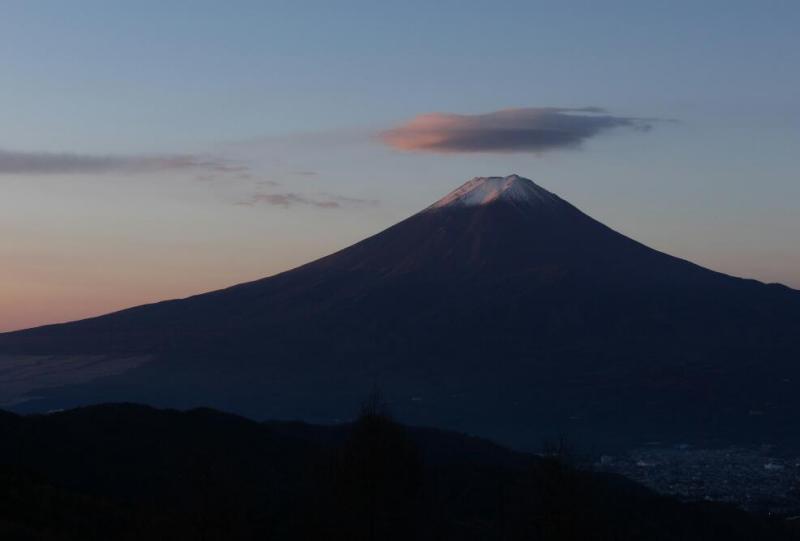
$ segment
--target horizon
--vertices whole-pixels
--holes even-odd
[[[183,296],[152,299],[138,304],[121,306],[107,311],[59,321],[50,321],[35,325],[16,328],[4,329],[0,326],[0,333],[20,330],[81,320],[105,315],[137,306],[151,304],[171,300],[178,300],[208,293],[236,285],[274,276],[294,269],[316,260],[338,252],[354,244],[377,234],[386,228],[367,233],[362,237],[357,238],[345,246],[335,247],[308,260],[300,262],[287,268],[278,270],[273,273],[234,283],[225,284],[209,289],[191,292]],[[436,199],[429,204],[410,212],[395,223],[389,224],[387,228],[397,224],[405,218],[423,211],[436,204],[441,202],[458,193],[460,189],[476,180],[501,179],[505,180],[511,177],[531,182],[536,188],[543,188],[548,192],[558,196],[556,192],[547,189],[524,175],[515,172],[504,175],[496,175],[476,176],[456,186],[440,198]],[[735,275],[711,268],[711,270],[739,278],[748,279],[759,279],[752,277]],[[780,282],[766,282],[758,280],[765,284],[773,283],[784,285],[793,289],[800,289]],[[591,212],[584,209],[578,208],[578,210],[593,218]],[[637,238],[623,234],[627,237],[639,242]],[[677,257],[677,255],[666,252],[661,252]],[[697,262],[685,259],[693,263]]]
[[[5,332],[10,332],[54,324],[63,323],[105,315],[137,306],[156,303],[169,300],[178,300],[207,293],[232,286],[274,276],[294,269],[305,264],[315,260],[337,252],[351,245],[333,248],[329,251],[321,254],[308,261],[301,262],[288,268],[279,270],[271,274],[257,277],[251,280],[223,285],[214,289],[193,292],[181,297],[172,297],[156,299],[151,301],[141,303],[137,305],[123,306],[118,309],[113,309],[107,312],[92,314],[82,317],[60,321],[47,322],[28,327],[22,327],[15,329],[4,329],[0,328],[0,333]],[[457,186],[442,197],[434,201],[429,205],[422,208],[416,211],[410,212],[408,216],[421,212],[438,203],[456,194],[466,185],[477,180],[483,180],[498,179],[505,180],[510,178],[514,178],[531,182],[536,188],[544,188],[532,180],[517,173],[510,173],[504,176],[492,175],[475,177]],[[353,244],[377,234],[383,230],[379,230],[365,235],[364,237],[356,239]],[[591,213],[579,208],[578,210],[592,217]],[[750,277],[730,275],[740,278],[749,279],[755,279]],[[397,224],[391,224],[387,227],[390,227]],[[557,195],[557,193],[544,190]],[[633,237],[629,237],[636,241]]]
[[[511,3],[505,11],[487,3],[377,6],[362,2],[273,7],[240,1],[232,8],[205,2],[186,7],[148,2],[116,7],[86,0],[81,10],[55,2],[10,2],[0,26],[4,38],[4,132],[0,136],[0,228],[0,332],[80,319],[165,299],[180,298],[280,273],[338,250],[399,222],[474,176],[514,172],[531,179],[613,229],[655,249],[726,274],[800,288],[800,212],[795,157],[800,147],[796,25],[800,6],[780,2],[765,10],[750,2],[679,3],[668,10],[615,1],[601,12],[579,4]]]

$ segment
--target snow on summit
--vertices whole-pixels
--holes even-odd
[[[429,207],[429,209],[435,209],[447,207],[463,207],[485,205],[500,200],[531,204],[550,204],[558,201],[557,196],[540,187],[528,179],[515,174],[504,177],[475,177]]]

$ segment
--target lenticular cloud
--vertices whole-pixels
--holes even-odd
[[[448,153],[492,152],[496,153],[527,152],[538,153],[560,148],[576,148],[587,139],[614,128],[625,128],[643,131],[651,129],[652,120],[639,118],[614,116],[599,108],[547,108],[507,109],[483,114],[470,115],[446,113],[433,113],[420,115],[397,127],[382,132],[379,137],[387,145],[398,150]]]

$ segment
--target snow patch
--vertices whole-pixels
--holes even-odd
[[[537,185],[530,180],[515,174],[504,177],[477,177],[467,182],[429,207],[427,209],[437,209],[447,207],[465,207],[485,205],[500,200],[539,205],[545,204],[550,205],[559,201],[558,197]]]

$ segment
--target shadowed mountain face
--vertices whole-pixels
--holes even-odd
[[[729,277],[650,249],[606,227],[527,179],[512,176],[474,179],[429,208],[356,245],[296,269],[269,278],[186,299],[139,307],[93,319],[0,335],[0,398],[23,410],[47,409],[108,400],[132,400],[179,407],[206,405],[255,416],[332,421],[347,415],[370,388],[379,384],[404,420],[475,432],[521,446],[534,445],[544,435],[563,432],[580,441],[606,443],[701,439],[794,443],[788,429],[800,411],[797,387],[800,377],[800,293],[785,287]],[[68,386],[53,387],[53,376],[73,359],[95,359],[93,379],[73,377]],[[59,361],[45,384],[33,367]],[[13,372],[16,392],[3,376]]]

